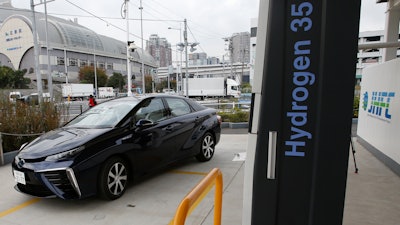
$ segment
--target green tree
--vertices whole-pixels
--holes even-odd
[[[11,74],[13,72],[11,68],[4,66],[0,66],[0,88],[4,88],[8,87],[9,83],[10,83],[9,78],[10,77],[9,74]]]
[[[242,83],[241,88],[242,92],[245,93],[250,93],[252,92],[252,88],[250,84],[248,83]]]
[[[151,93],[152,91],[152,76],[150,75],[146,75],[145,78],[145,92],[147,93]]]
[[[163,89],[167,89],[168,88],[168,84],[167,80],[162,80],[161,82],[156,85],[156,90],[160,92],[162,92]],[[175,80],[171,80],[170,83],[170,89],[176,90],[176,82]]]
[[[17,70],[15,71],[9,67],[4,66],[0,66],[0,88],[14,88],[12,89],[19,88],[17,89],[27,88],[27,83],[28,85],[31,81],[27,78],[24,78],[24,74],[26,73],[26,70]]]
[[[10,79],[10,83],[12,88],[16,88],[20,89],[27,88],[27,83],[28,85],[30,83],[30,79],[26,78],[24,78],[24,74],[26,74],[27,70],[25,69],[23,70],[17,70],[13,72],[11,77]]]
[[[107,85],[108,87],[119,88],[117,89],[122,90],[126,83],[126,77],[125,77],[120,73],[118,73],[114,72],[112,76],[108,79]]]
[[[95,83],[94,68],[91,66],[87,66],[82,68],[79,70],[79,79],[81,83],[89,83],[93,84]],[[107,74],[106,76],[105,70],[97,68],[96,67],[97,83],[98,87],[101,87],[106,86],[108,79]]]

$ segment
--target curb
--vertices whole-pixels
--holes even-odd
[[[228,128],[235,129],[244,128],[248,128],[248,122],[240,122],[236,123],[230,122],[222,122],[221,127],[222,128]]]

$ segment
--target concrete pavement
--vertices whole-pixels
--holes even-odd
[[[151,178],[137,183],[127,190],[124,196],[116,201],[106,202],[93,198],[77,201],[66,201],[58,199],[36,199],[19,193],[13,190],[14,183],[9,165],[0,167],[0,179],[2,183],[0,187],[0,224],[18,225],[29,224],[35,225],[58,224],[105,224],[164,225],[170,222],[180,201],[194,187],[201,177],[213,168],[219,168],[223,174],[223,198],[222,225],[242,225],[243,197],[243,188],[245,161],[242,160],[247,147],[247,129],[224,130],[214,159],[206,163],[198,163],[191,159],[168,172],[158,174]],[[357,138],[353,137],[357,165],[359,169],[358,174],[354,173],[353,156],[349,145],[349,161],[347,186],[343,221],[343,225],[400,225],[400,178],[357,142]],[[213,225],[213,191],[211,191],[187,219],[186,225]]]
[[[355,157],[359,173],[355,173],[355,168],[353,156],[351,147],[349,150],[349,158],[347,184],[343,221],[343,225],[400,225],[400,177],[392,171],[375,157],[357,141],[356,137],[352,138],[355,153]],[[241,224],[242,215],[243,179],[245,166],[244,165],[239,168],[235,177],[225,188],[223,199],[223,203],[222,224],[232,225],[233,224]],[[226,131],[224,137],[235,139],[235,135],[246,132],[246,129],[239,131]],[[213,224],[209,217],[207,222],[203,224]],[[353,136],[356,131],[353,124]],[[241,134],[246,136],[248,134]],[[213,218],[211,213],[210,217]]]

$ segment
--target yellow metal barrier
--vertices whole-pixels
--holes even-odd
[[[210,191],[211,187],[215,184],[214,210],[214,225],[221,225],[222,200],[223,181],[221,172],[218,168],[214,168],[195,186],[191,192],[187,194],[178,207],[174,219],[169,223],[175,225],[184,225],[186,218],[196,207],[206,194]]]

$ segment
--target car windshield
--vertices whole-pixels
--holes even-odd
[[[65,127],[73,127],[96,128],[100,128],[113,127],[119,123],[138,103],[138,101],[112,101],[108,102],[104,102],[94,107],[83,113],[68,123]]]

